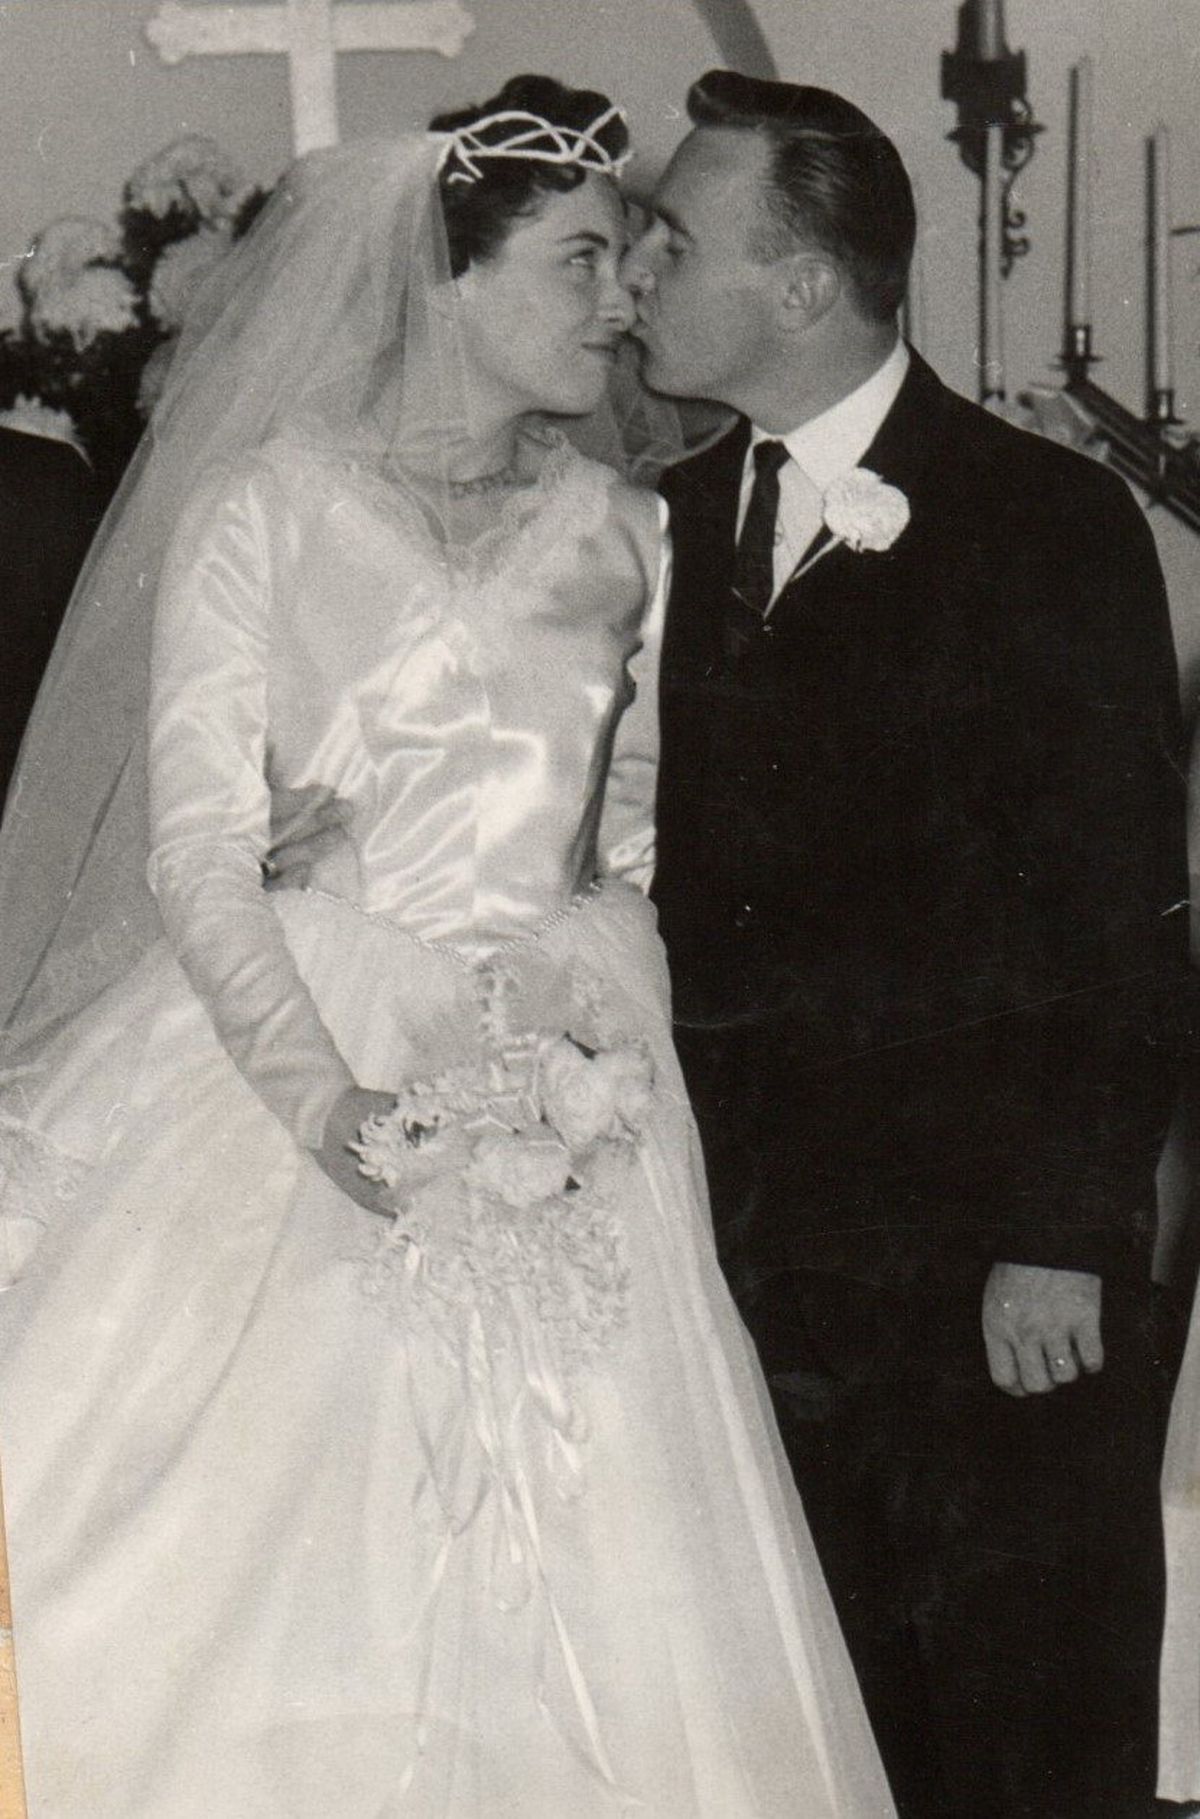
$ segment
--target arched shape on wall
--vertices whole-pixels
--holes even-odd
[[[724,64],[744,74],[760,78],[775,79],[778,73],[775,61],[755,13],[753,0],[695,0],[695,5],[716,43]]]

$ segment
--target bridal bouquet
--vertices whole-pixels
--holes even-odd
[[[504,1032],[481,1059],[408,1086],[391,1110],[366,1122],[354,1147],[362,1175],[381,1184],[394,1221],[372,1263],[370,1292],[404,1302],[406,1319],[419,1310],[447,1337],[461,1338],[460,1315],[479,1314],[490,1336],[535,1337],[564,1369],[595,1353],[623,1321],[627,1298],[627,1274],[613,1208],[614,1188],[633,1154],[649,1108],[655,1074],[646,1046],[634,1040],[596,1048],[565,1032]]]

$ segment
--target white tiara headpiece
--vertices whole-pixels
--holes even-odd
[[[617,178],[633,154],[629,149],[615,156],[600,143],[599,135],[614,119],[626,123],[625,111],[613,104],[582,130],[550,123],[538,115],[521,110],[500,111],[452,131],[430,133],[430,138],[442,144],[437,166],[439,175],[452,157],[463,168],[452,171],[447,181],[471,183],[480,180],[483,160],[500,158],[525,160],[574,167]],[[482,135],[498,127],[509,127],[507,135],[484,139]]]

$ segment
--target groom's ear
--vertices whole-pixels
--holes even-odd
[[[781,262],[783,283],[780,310],[781,325],[787,333],[803,332],[815,325],[836,305],[841,293],[842,281],[840,272],[831,260],[807,251],[795,254]]]

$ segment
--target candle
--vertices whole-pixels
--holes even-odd
[[[989,125],[984,132],[984,159],[982,175],[979,361],[981,402],[1006,398],[1002,308],[1003,201],[1002,180],[1003,154],[1003,128]]]
[[[1069,151],[1066,268],[1066,317],[1068,328],[1091,324],[1092,213],[1091,179],[1092,139],[1093,79],[1091,59],[1084,57],[1071,69],[1069,99]]]
[[[958,52],[962,55],[985,61],[999,60],[1007,54],[1003,0],[965,0],[959,9]]]
[[[1173,387],[1171,332],[1171,247],[1170,152],[1168,128],[1160,122],[1149,144],[1150,164],[1150,206],[1148,271],[1150,287],[1149,304],[1150,334],[1150,377],[1152,392],[1169,393]]]
[[[927,343],[926,303],[921,232],[919,228],[910,265],[902,315],[902,330],[904,338],[920,351]],[[915,177],[911,181],[916,206],[917,222],[921,223],[925,219],[919,184]]]
[[[926,345],[925,300],[920,243],[918,239],[910,266],[907,286],[902,305],[900,321],[902,337],[919,351]]]

